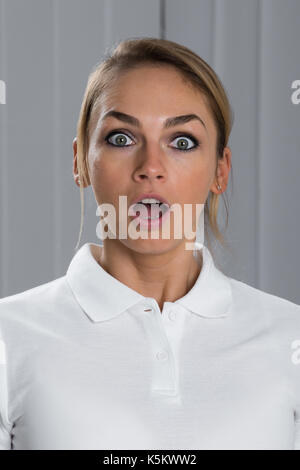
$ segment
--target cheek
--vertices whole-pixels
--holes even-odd
[[[103,186],[111,184],[114,184],[117,177],[117,170],[111,163],[107,158],[99,153],[96,155],[91,155],[90,160],[91,177],[93,182],[97,187],[100,183],[102,187]]]
[[[100,150],[96,153],[91,155],[90,159],[92,171],[95,173],[101,173],[106,175],[110,175],[114,179],[125,173],[128,169],[129,162],[124,158],[118,158],[114,155],[109,152]]]
[[[128,191],[127,185],[128,179],[126,176],[127,173],[125,168],[120,169],[120,163],[114,162],[103,156],[98,155],[97,158],[94,158],[91,164],[91,182],[95,193],[98,200],[107,201],[115,201],[117,194],[122,195],[127,195]]]
[[[186,175],[182,174],[178,176],[175,186],[177,189],[178,195],[180,200],[184,199],[184,201],[191,202],[205,203],[210,185],[211,177],[209,170],[206,168],[195,168],[193,172],[188,172]]]

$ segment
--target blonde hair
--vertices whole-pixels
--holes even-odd
[[[233,113],[223,85],[214,70],[200,57],[194,52],[185,46],[169,40],[149,37],[144,37],[124,40],[113,46],[111,50],[104,54],[104,59],[100,63],[96,64],[89,76],[80,111],[77,127],[77,165],[80,182],[81,214],[81,221],[79,238],[75,250],[77,250],[79,245],[83,227],[84,209],[84,202],[83,185],[90,185],[89,171],[87,159],[92,118],[101,105],[101,99],[122,73],[147,64],[152,64],[158,66],[170,65],[176,68],[184,79],[202,93],[211,112],[217,131],[217,143],[216,147],[217,161],[223,157],[223,149],[227,144],[233,123]],[[219,228],[217,219],[219,203],[219,194],[210,191],[204,207],[204,223],[205,233],[210,249],[210,231],[223,246],[228,245]],[[226,230],[228,225],[228,202],[223,198],[226,211]]]

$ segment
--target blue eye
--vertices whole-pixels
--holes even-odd
[[[198,147],[199,143],[197,139],[189,134],[177,134],[177,137],[173,138],[173,140],[177,140],[182,143],[180,144],[181,148],[175,147],[175,150],[186,152],[194,149]],[[113,131],[105,137],[105,141],[110,145],[121,148],[128,147],[132,145],[126,145],[126,139],[128,138],[132,140],[134,140],[125,133],[118,131]],[[192,147],[188,147],[188,142],[186,145],[187,140],[188,139],[193,142],[194,145]],[[108,140],[112,137],[116,137],[115,143]]]
[[[131,145],[123,145],[126,138],[128,138],[128,136],[126,134],[118,132],[111,132],[105,139],[106,142],[111,145],[118,147],[127,147]],[[115,137],[113,136],[118,136],[117,139],[118,139],[117,142],[118,143],[122,145],[117,145],[113,143],[112,144],[109,140],[110,137]]]
[[[174,139],[176,140],[176,139],[180,142],[181,140],[181,145],[180,143],[181,148],[175,148],[176,150],[183,151],[189,151],[194,149],[199,146],[199,142],[193,137],[192,136],[187,134],[182,134],[184,135],[180,135]],[[193,146],[188,148],[186,143],[184,142],[187,142],[187,138],[188,139],[192,141],[194,145]],[[183,142],[183,147],[182,145]],[[177,144],[178,146],[178,143]]]

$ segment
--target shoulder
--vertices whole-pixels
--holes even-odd
[[[290,390],[294,395],[294,399],[297,404],[300,420],[300,305],[285,298],[269,293],[240,281],[229,277],[232,289],[233,307],[235,318],[239,318],[246,328],[249,335],[255,334],[256,338],[259,336],[261,342],[265,345],[265,350],[273,357],[273,364],[276,369],[282,372],[282,377],[289,377]]]
[[[68,296],[72,297],[71,291],[66,280],[66,276],[62,276],[48,282],[15,294],[4,297],[0,299],[0,329],[6,325],[11,323],[18,324],[37,319],[37,317],[41,318],[44,314],[48,313],[55,312],[59,306],[64,304]]]
[[[231,285],[233,295],[235,300],[250,303],[251,306],[261,307],[265,309],[271,309],[277,312],[288,312],[292,313],[299,314],[300,310],[300,305],[283,297],[268,292],[254,287],[249,284],[233,278],[228,278]]]
[[[283,333],[284,330],[292,332],[298,331],[299,338],[300,336],[300,305],[283,297],[259,289],[237,279],[229,278],[229,281],[231,285],[233,302],[235,308],[240,312],[245,312],[246,315],[257,315],[264,319],[270,328],[280,329]]]

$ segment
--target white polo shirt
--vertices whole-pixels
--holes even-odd
[[[162,313],[155,298],[145,297],[108,274],[97,262],[94,256],[96,244],[86,243],[75,253],[65,276],[17,294],[0,299],[0,449],[32,450],[79,449],[241,449],[300,450],[300,306],[287,300],[264,292],[225,275],[217,268],[207,247],[203,247],[203,266],[195,284],[185,296],[173,302],[164,302]]]

